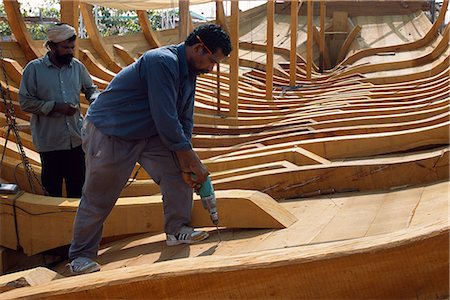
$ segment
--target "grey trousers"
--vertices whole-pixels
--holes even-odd
[[[160,187],[163,201],[165,233],[176,234],[183,227],[190,224],[193,199],[193,190],[183,180],[175,153],[169,150],[162,142],[158,136],[139,140],[125,140],[117,137],[104,135],[93,124],[86,120],[82,129],[82,145],[85,153],[86,169],[86,175],[79,207],[76,214],[73,229],[73,237],[69,251],[69,258],[73,259],[80,256],[92,258],[96,258],[102,236],[103,224],[113,208],[136,163],[140,164]]]

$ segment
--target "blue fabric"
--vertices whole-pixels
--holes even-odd
[[[103,134],[120,137],[126,139],[141,139],[159,135],[164,144],[172,151],[192,149],[191,141],[193,126],[194,98],[195,91],[196,75],[189,71],[186,59],[186,51],[183,43],[178,45],[169,46],[148,51],[136,62],[128,66],[118,73],[108,86],[91,105],[86,116]]]

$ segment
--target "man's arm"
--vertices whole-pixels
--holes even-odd
[[[37,85],[36,70],[33,64],[31,63],[24,68],[19,90],[19,101],[21,108],[23,111],[38,115],[49,115],[55,106],[55,101],[43,101],[37,97]]]
[[[24,70],[23,73],[19,90],[19,103],[23,111],[31,113],[37,115],[49,116],[56,115],[67,115],[69,116],[74,115],[78,108],[67,103],[57,103],[54,101],[45,101],[41,99],[37,96],[37,73],[35,68],[33,64],[28,64]]]
[[[91,77],[85,66],[82,63],[81,74],[81,79],[82,85],[81,90],[85,96],[87,100],[91,103],[96,99],[99,94],[97,87],[93,82]]]

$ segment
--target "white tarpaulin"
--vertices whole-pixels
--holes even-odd
[[[81,0],[81,2],[112,8],[124,10],[147,10],[168,9],[178,7],[179,0],[133,0]],[[191,0],[188,2],[192,5],[205,3],[212,2],[212,0]]]

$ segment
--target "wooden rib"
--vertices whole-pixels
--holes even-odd
[[[0,63],[5,69],[7,76],[12,79],[14,83],[18,86],[19,86],[21,81],[22,75],[22,68],[18,62],[12,59],[4,57],[5,58],[0,58]]]
[[[439,16],[436,20],[432,27],[422,39],[412,42],[402,44],[383,47],[364,49],[360,50],[354,54],[346,58],[340,65],[350,65],[354,63],[361,58],[373,55],[377,53],[396,52],[403,51],[407,51],[418,48],[422,47],[428,44],[435,38],[438,33],[439,29],[443,23],[448,6],[449,0],[444,0],[442,5],[441,12]]]
[[[321,0],[320,3],[320,25],[319,46],[319,69],[321,73],[325,68],[324,67],[324,63],[325,43],[325,27],[326,9],[325,0]]]
[[[15,0],[7,0],[3,1],[5,11],[7,15],[7,19],[11,29],[25,55],[28,60],[32,60],[37,58],[41,56],[40,53],[32,43],[32,39],[30,35],[27,30],[26,26],[19,8],[19,3]]]
[[[361,30],[361,26],[358,25],[354,27],[350,33],[346,38],[339,52],[337,60],[338,63],[342,61],[344,59],[347,52],[354,40]]]
[[[184,41],[187,37],[189,32],[189,18],[190,14],[189,9],[190,3],[189,5],[190,0],[180,0],[178,1],[179,11],[179,22],[178,26],[179,32],[179,42],[180,42]]]
[[[422,56],[407,60],[399,61],[394,61],[382,63],[356,66],[349,69],[340,73],[339,76],[357,73],[360,74],[364,73],[377,72],[388,70],[393,70],[397,69],[410,68],[422,65],[430,62],[438,57],[445,52],[449,45],[450,25],[447,25],[444,31],[443,36],[438,45],[430,52]]]
[[[113,79],[116,74],[112,72],[97,62],[97,61],[94,57],[90,52],[89,50],[85,49],[80,49],[80,59],[86,67],[91,75],[95,76],[99,78],[108,82],[109,82]]]
[[[297,38],[298,16],[298,1],[296,0],[291,2],[291,13],[290,32],[291,30],[290,37],[290,43],[291,41],[290,48],[290,85],[292,86],[296,85],[296,76],[297,54]]]
[[[131,56],[125,49],[125,48],[120,45],[116,44],[114,44],[113,47],[118,56],[128,65],[129,65],[135,62],[137,60]]]
[[[309,197],[317,195],[347,191],[358,191],[383,190],[408,185],[425,184],[448,179],[449,175],[448,152],[448,147],[440,149],[405,155],[393,155],[382,158],[374,158],[363,160],[348,160],[341,162],[332,162],[328,164],[315,165],[292,168],[282,168],[258,171],[237,176],[233,176],[221,179],[213,180],[214,188],[219,189],[227,189],[231,187],[244,188],[250,187],[264,192],[270,195],[275,199],[283,199],[301,197]],[[402,176],[408,173],[412,176]]]
[[[95,50],[106,65],[107,68],[115,73],[120,72],[122,68],[115,62],[113,58],[106,49],[106,46],[100,33],[96,25],[94,17],[92,12],[93,6],[89,4],[85,3],[80,3],[80,9],[85,23],[86,29],[89,35],[89,40]]]
[[[0,277],[0,293],[18,288],[30,286],[37,286],[57,279],[64,278],[61,275],[49,269],[42,267],[38,267],[33,269],[17,272],[12,274],[6,275]]]
[[[306,74],[306,78],[307,80],[311,80],[312,69],[313,53],[313,5],[313,1],[307,1],[307,59]]]
[[[275,4],[273,0],[269,0],[267,3],[267,37],[266,72],[266,99],[273,102],[272,90],[273,90],[274,56],[273,48],[274,42],[274,16]]]
[[[20,244],[26,254],[30,255],[68,244],[71,238],[72,226],[79,200],[73,199],[39,196],[26,193],[15,199]],[[228,227],[249,228],[284,228],[295,222],[296,218],[267,195],[254,191],[232,190],[228,191],[216,191],[217,206],[220,217],[220,225]],[[106,222],[103,237],[119,236],[125,234],[138,233],[163,230],[163,217],[161,196],[148,197],[120,198],[116,204],[111,214]],[[13,221],[13,210],[11,206],[14,196],[9,199],[0,199],[1,214],[10,216],[1,219],[2,225],[1,244],[9,248],[15,248],[17,244],[14,226],[6,226]],[[208,214],[203,208],[198,198],[195,199],[192,215],[192,226],[199,227],[210,226],[211,222]]]
[[[229,59],[230,71],[230,104],[229,117],[238,117],[238,96],[239,64],[239,51],[238,53],[239,45],[239,9],[237,1],[231,1],[231,16],[230,33],[231,43],[233,51],[232,51]]]
[[[151,26],[150,21],[149,21],[147,12],[143,10],[136,10],[141,28],[147,42],[149,44],[151,48],[157,48],[161,47],[161,44],[151,28]]]
[[[225,31],[229,33],[229,31],[226,20],[224,9],[223,0],[215,0],[216,6],[216,20],[217,24],[221,26]]]

